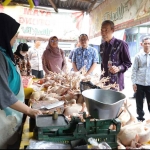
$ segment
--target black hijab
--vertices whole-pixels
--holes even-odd
[[[1,20],[0,27],[0,47],[1,47],[6,50],[6,52],[13,62],[15,63],[14,57],[13,54],[12,48],[10,44],[11,39],[12,39],[17,32],[18,28],[19,28],[20,24],[18,23],[11,17],[6,14],[2,13],[0,13],[0,22]]]

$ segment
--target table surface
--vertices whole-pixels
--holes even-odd
[[[29,118],[27,115],[26,120],[23,127],[22,135],[21,139],[20,148],[18,149],[24,149],[26,145],[27,147],[29,144],[29,140],[33,138],[33,132],[30,132],[29,129],[29,120],[30,116]]]
[[[29,118],[31,117],[27,116],[23,126],[22,137],[21,138],[20,149],[24,149],[26,145],[27,147],[29,144],[29,140],[33,138],[33,132],[30,132],[29,129]],[[31,95],[34,90],[33,89],[31,85],[30,87],[24,88],[25,99],[29,100],[27,99],[29,99]],[[40,79],[33,79],[33,82],[36,82]]]
[[[24,124],[23,127],[22,135],[19,149],[25,149],[25,147],[29,145],[30,138],[31,140],[33,137],[33,132],[30,132],[29,129],[29,118],[31,118],[27,116]],[[143,145],[145,145],[149,147],[150,147],[150,141],[148,141],[148,142]]]

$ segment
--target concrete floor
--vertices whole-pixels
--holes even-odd
[[[133,93],[134,93],[132,88],[131,75],[131,71],[130,70],[126,72],[125,75],[125,88],[124,93],[127,97],[129,101],[132,105],[132,107],[129,107],[129,109],[132,113],[133,114],[136,116],[137,116],[136,111],[136,103],[135,98],[130,98],[133,97]],[[145,114],[144,118],[146,119],[150,119],[150,115],[148,110],[146,98],[144,100],[144,108],[143,106]]]

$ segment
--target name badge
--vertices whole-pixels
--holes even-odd
[[[84,65],[87,65],[88,62],[85,58],[84,63]]]
[[[108,68],[111,68],[112,66],[112,61],[108,61]]]

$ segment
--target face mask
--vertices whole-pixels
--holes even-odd
[[[22,56],[26,56],[26,52],[20,51],[20,53]]]

